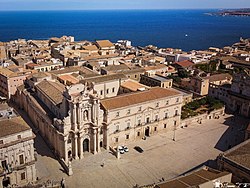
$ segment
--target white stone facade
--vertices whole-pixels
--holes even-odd
[[[35,162],[33,140],[34,136],[31,129],[27,129],[29,130],[19,132],[14,134],[4,136],[0,138],[0,159],[1,163],[0,170],[0,188],[1,188],[8,184],[12,185],[16,185],[20,186],[28,184],[30,182],[36,182],[36,175]]]

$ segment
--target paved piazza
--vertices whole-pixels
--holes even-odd
[[[187,128],[176,130],[176,141],[172,140],[173,136],[173,132],[163,133],[147,138],[146,140],[142,140],[128,144],[129,152],[122,155],[119,160],[113,155],[109,151],[105,151],[96,155],[89,154],[85,159],[72,162],[74,175],[69,177],[65,174],[57,161],[55,160],[40,136],[37,136],[35,143],[38,155],[37,168],[40,181],[44,181],[48,179],[59,180],[65,178],[67,187],[90,187],[103,188],[118,187],[116,188],[127,187],[132,187],[136,184],[141,185],[159,182],[159,179],[163,178],[166,180],[177,176],[187,171],[208,161],[214,160],[220,153],[242,141],[246,120],[238,118],[232,118],[231,115],[227,115],[222,118],[210,120],[200,124],[192,125]],[[139,153],[132,148],[137,145],[144,149],[144,153]],[[104,163],[103,168],[101,165]]]

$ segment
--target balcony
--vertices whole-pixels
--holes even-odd
[[[120,130],[115,130],[114,133],[115,134],[120,132]]]
[[[12,173],[13,169],[12,170],[11,165],[8,164],[8,167],[4,168],[0,167],[0,176],[1,176]]]
[[[135,126],[138,127],[142,126],[142,123],[140,123]]]
[[[132,128],[130,127],[126,127],[125,130],[126,131]]]

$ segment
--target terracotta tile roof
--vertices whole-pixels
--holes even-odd
[[[122,73],[126,75],[134,74],[139,73],[144,73],[145,71],[145,69],[143,68],[134,68],[127,70],[123,70],[119,73]]]
[[[159,65],[145,67],[144,69],[147,71],[152,70],[163,69],[167,69],[168,67],[164,64],[157,64]]]
[[[55,82],[49,81],[43,80],[45,81],[43,81],[36,85],[37,88],[48,97],[49,100],[56,105],[62,103],[63,97],[63,95],[62,94],[65,88],[65,86],[63,84]]]
[[[138,89],[140,89],[144,88],[144,89],[148,88],[148,87],[140,83],[133,80],[128,80],[124,82],[120,85],[123,87],[132,91],[138,91]]]
[[[61,70],[57,70],[51,71],[49,73],[59,76],[65,74],[80,73],[78,74],[85,75],[98,75],[98,74],[88,68],[84,67],[77,66],[73,66],[71,67],[65,67],[65,68]]]
[[[114,81],[115,79],[115,81],[119,79],[126,79],[126,76],[123,74],[110,74],[112,75],[107,75],[97,76],[89,78],[87,78],[81,81],[83,83],[87,82],[90,83],[101,83],[109,81]]]
[[[0,121],[0,137],[4,137],[9,135],[16,134],[21,132],[26,131],[31,129],[21,117],[19,116],[20,117],[10,118],[12,119],[7,119]]]
[[[87,60],[85,61],[93,60],[97,60],[100,59],[98,60],[103,59],[114,58],[118,58],[119,56],[119,54],[117,53],[107,55],[103,55],[95,54],[94,53],[90,55],[82,58],[82,60]]]
[[[182,67],[186,68],[194,65],[194,63],[190,61],[187,60],[183,61],[174,63]]]
[[[111,110],[121,108],[128,106],[134,105],[147,102],[147,101],[151,101],[163,98],[179,95],[181,95],[181,93],[175,90],[171,89],[168,89],[156,87],[146,91],[133,93],[129,94],[122,95],[111,98],[101,100],[101,103],[105,110]]]
[[[6,58],[6,54],[5,47],[0,45],[0,59]]]
[[[97,43],[97,45],[101,48],[107,48],[112,47],[115,45],[113,43],[108,40],[99,40],[95,42]]]
[[[250,169],[250,140],[248,140],[235,147],[230,150],[229,150],[225,153],[225,157],[237,163],[246,168]]]
[[[91,45],[87,46],[83,46],[83,49],[87,50],[92,51],[98,50],[97,46],[95,45]]]
[[[108,71],[116,71],[129,70],[129,67],[123,64],[119,65],[110,65],[106,67],[104,67],[101,69]]]
[[[49,73],[41,72],[37,72],[39,73],[35,73],[31,75],[33,78],[44,78],[50,76],[50,74]]]
[[[80,81],[78,79],[71,75],[62,75],[58,77],[60,79],[64,81],[67,81],[73,84],[76,84]]]
[[[31,69],[40,65],[34,63],[30,63],[26,65],[26,67]]]
[[[208,77],[210,82],[220,81],[224,80],[228,80],[228,81],[232,79],[232,76],[230,74],[226,73],[224,74],[216,74]]]
[[[230,174],[229,172],[222,172],[214,169],[208,168],[209,169],[203,168],[185,175],[174,179],[167,182],[161,183],[157,185],[157,187],[162,188],[177,188],[196,187],[201,187],[198,185],[200,185],[207,182],[212,181]]]
[[[9,77],[13,74],[15,73],[7,68],[1,67],[0,68],[0,74],[5,76],[8,77]]]

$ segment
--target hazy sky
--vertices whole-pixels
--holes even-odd
[[[80,10],[89,9],[196,9],[203,8],[201,9],[212,8],[250,8],[250,0],[0,0],[0,10],[69,10],[82,9]]]

